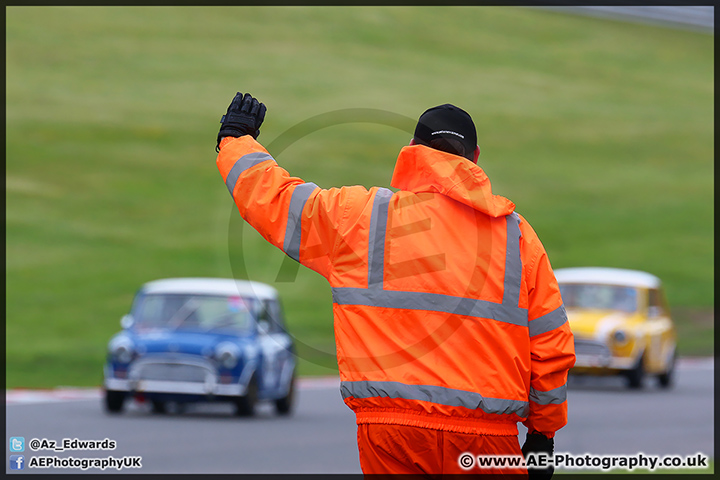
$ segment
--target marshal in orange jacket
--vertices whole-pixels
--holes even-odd
[[[574,347],[559,289],[545,251],[532,227],[514,211],[514,203],[492,193],[489,179],[481,168],[464,158],[419,145],[405,146],[399,154],[391,184],[400,191],[358,186],[324,189],[288,174],[252,136],[223,139],[216,164],[243,218],[268,240],[292,258],[324,276],[332,286],[335,335],[342,396],[357,417],[357,422],[408,425],[456,432],[490,435],[518,435],[517,422],[552,437],[567,421],[566,386],[568,372],[574,363]]]

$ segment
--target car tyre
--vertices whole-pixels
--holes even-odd
[[[285,416],[291,413],[294,401],[296,377],[295,372],[293,372],[288,392],[286,396],[279,399],[275,400],[275,407],[277,414]]]
[[[627,385],[630,389],[638,389],[642,388],[645,375],[643,356],[641,355],[638,360],[634,367],[626,373],[626,377]]]
[[[677,350],[675,350],[667,370],[661,374],[657,377],[659,387],[665,389],[672,388],[674,381],[674,373],[676,364],[677,356]]]
[[[151,399],[151,409],[152,413],[157,414],[163,414],[167,413],[167,403],[163,401],[153,399],[152,401]]]
[[[126,393],[121,391],[105,390],[105,407],[107,412],[115,414],[122,412],[126,396]]]
[[[258,396],[258,389],[256,377],[254,375],[250,381],[247,388],[246,394],[235,401],[235,412],[237,416],[248,417],[254,415],[255,407]]]

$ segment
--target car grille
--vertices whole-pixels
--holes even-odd
[[[208,369],[195,365],[191,365],[175,363],[149,363],[141,366],[138,370],[137,375],[137,380],[150,380],[173,381],[192,382],[201,383],[205,382]]]
[[[601,343],[595,341],[575,339],[575,351],[576,355],[587,355],[608,357],[610,356],[610,352],[607,346]]]

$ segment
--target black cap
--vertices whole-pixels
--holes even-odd
[[[463,156],[472,160],[477,143],[477,134],[473,120],[467,112],[451,104],[444,104],[426,110],[420,117],[414,133],[415,143],[426,145],[450,153]]]

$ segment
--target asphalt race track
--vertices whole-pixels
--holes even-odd
[[[102,410],[99,390],[87,390],[80,394],[8,392],[6,441],[12,436],[25,438],[25,472],[12,471],[6,462],[6,473],[82,473],[79,469],[28,469],[27,464],[33,457],[48,456],[86,458],[141,456],[141,469],[124,469],[120,473],[360,473],[356,444],[354,416],[341,400],[337,379],[303,379],[300,384],[295,412],[290,418],[277,417],[270,405],[262,405],[255,418],[232,417],[230,405],[199,405],[188,407],[183,413],[151,414],[147,405],[133,404],[121,415],[108,415]],[[690,455],[700,452],[713,457],[714,392],[712,359],[680,361],[675,388],[667,391],[658,389],[653,381],[648,381],[643,391],[627,391],[616,378],[572,378],[568,394],[570,422],[556,436],[556,452],[607,454],[667,454]],[[107,438],[116,442],[116,449],[107,451],[30,451],[29,444],[34,438],[53,440],[59,443],[64,439],[101,440]],[[91,468],[85,473],[100,473],[99,469]],[[108,468],[104,473],[119,472]]]

